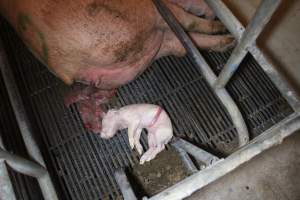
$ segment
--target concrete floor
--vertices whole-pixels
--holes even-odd
[[[188,200],[300,200],[300,133],[294,133],[293,135],[286,139],[283,143],[268,150],[238,168],[234,171],[211,184],[203,188],[199,191],[193,194]]]

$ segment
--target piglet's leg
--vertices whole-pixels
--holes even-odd
[[[159,146],[149,148],[143,155],[140,160],[140,164],[144,164],[144,162],[147,162],[155,158],[158,153],[165,149],[165,145],[157,145]]]
[[[222,23],[218,21],[205,19],[200,17],[198,17],[187,12],[183,9],[181,7],[177,6],[174,4],[168,4],[168,6],[176,18],[185,29],[186,30],[192,32],[196,32],[209,34],[216,33],[224,32],[226,29]],[[165,25],[167,24],[162,24]]]
[[[130,124],[128,128],[128,136],[129,142],[131,149],[133,149],[135,145],[135,143],[134,136],[138,129],[138,123],[134,123],[134,122]]]
[[[195,45],[201,49],[211,50],[220,52],[225,51],[232,48],[236,45],[236,41],[234,39],[231,35],[208,35],[197,33],[191,33],[189,34]],[[166,31],[164,35],[164,39],[162,44],[160,50],[157,55],[156,58],[158,58],[169,55],[184,56],[186,53],[186,51],[179,40],[172,31],[168,30],[170,31]]]
[[[143,150],[142,146],[140,142],[140,138],[142,130],[141,128],[138,128],[135,133],[134,136],[134,144],[138,153],[141,155],[143,151]]]
[[[142,164],[147,161],[147,162],[151,160],[160,152],[165,148],[165,145],[160,143],[158,145],[157,142],[155,133],[148,132],[148,142],[149,148],[143,155],[140,160],[140,164]]]

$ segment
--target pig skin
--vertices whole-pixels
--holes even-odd
[[[69,85],[79,82],[84,84],[86,88],[80,87],[66,95],[65,104],[69,105],[78,101],[78,108],[86,128],[97,133],[101,128],[101,117],[103,113],[101,106],[95,106],[104,103],[110,99],[116,88],[131,81],[146,69],[152,61],[163,56],[170,55],[183,56],[186,52],[182,45],[160,15],[151,0],[37,0],[0,0],[0,12],[10,23],[15,29],[33,54],[57,76]],[[215,34],[226,30],[220,22],[198,17],[196,15],[203,15],[208,18],[213,18],[213,13],[202,0],[163,0],[168,6],[199,48],[222,51],[235,45],[234,39],[229,35],[221,35]],[[93,91],[97,95],[93,95],[88,91]]]
[[[102,122],[102,130],[100,134],[102,138],[108,139],[112,137],[116,134],[118,130],[128,128],[128,137],[130,146],[132,149],[135,147],[140,155],[142,153],[143,149],[140,143],[140,138],[142,129],[146,129],[148,133],[148,143],[149,149],[142,155],[140,160],[140,164],[143,164],[144,162],[152,160],[156,155],[164,149],[166,144],[170,141],[173,135],[173,131],[171,121],[167,114],[163,109],[159,115],[156,114],[160,108],[159,106],[150,104],[134,104],[132,105],[125,106],[117,110],[112,109],[108,111],[104,116]]]

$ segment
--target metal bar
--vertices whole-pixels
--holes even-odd
[[[17,122],[27,150],[30,156],[41,165],[46,168],[45,163],[40,152],[32,134],[32,129],[29,122],[22,100],[17,88],[16,81],[13,75],[13,73],[8,63],[4,50],[3,45],[1,40],[0,43],[0,67],[3,78],[9,97]],[[58,198],[56,193],[52,182],[48,173],[47,174],[37,179],[40,186],[43,195],[46,200],[57,200]]]
[[[44,176],[48,172],[42,166],[36,163],[25,159],[19,156],[11,154],[0,147],[0,159],[2,159],[12,168],[16,171],[21,173],[27,175],[37,178]]]
[[[187,51],[193,58],[195,62],[200,69],[202,73],[209,85],[213,88],[213,84],[214,84],[217,78],[203,57],[193,43],[187,34],[180,25],[174,16],[168,8],[159,0],[153,0],[158,10],[162,16],[166,21],[170,27],[172,29]],[[227,110],[232,119],[233,122],[238,132],[239,146],[242,146],[248,143],[249,139],[249,134],[245,122],[241,113],[239,109],[231,97],[223,87],[222,89],[215,89],[214,91]]]
[[[282,76],[266,58],[259,48],[257,46],[253,46],[249,48],[249,51],[253,56],[268,76],[276,86],[283,96],[288,102],[291,107],[292,107],[294,111],[299,112],[300,112],[300,98],[297,94],[295,90],[291,88],[285,77]]]
[[[269,62],[261,51],[256,44],[252,44],[254,45],[247,50],[251,53],[262,68],[266,73],[282,94],[291,106],[295,111],[300,112],[300,102],[299,97],[295,91],[289,87],[288,81],[283,77],[279,73],[276,69],[271,62]],[[240,39],[242,36],[245,30],[244,26],[240,22],[227,7],[221,0],[205,0],[205,1],[231,33],[236,39]]]
[[[219,161],[219,158],[205,151],[190,143],[180,138],[178,138],[174,143],[173,141],[172,146],[183,149],[185,151],[193,156],[194,156],[194,158],[202,162],[206,165],[206,167],[213,164],[218,161]]]
[[[248,144],[237,151],[222,161],[218,162],[215,164],[190,176],[171,187],[154,196],[149,199],[152,200],[177,200],[182,199],[189,196],[194,192],[205,186],[228,173],[232,171],[242,164],[248,161],[257,155],[273,146],[281,143],[283,139],[287,137],[296,131],[300,129],[300,118],[299,113],[294,113],[279,123],[275,125],[260,135],[255,138]]]
[[[186,151],[181,148],[177,146],[172,144],[178,153],[185,167],[188,171],[189,176],[190,175],[196,173],[198,170],[190,158]]]
[[[239,43],[235,48],[232,53],[229,59],[219,75],[214,86],[217,88],[224,88],[227,83],[233,75],[248,52],[248,48],[252,46],[255,42],[257,38],[265,26],[269,21],[271,17],[280,4],[281,0],[263,0],[257,10],[253,18],[250,23],[247,27]]]
[[[137,200],[137,199],[132,189],[124,171],[125,170],[119,169],[117,170],[116,170],[114,175],[118,185],[121,190],[124,200]]]
[[[0,160],[0,199],[3,200],[14,200],[16,199],[12,184],[11,183],[7,170],[5,163],[3,160]]]
[[[11,181],[8,173],[6,165],[3,159],[0,158],[0,200],[16,200],[16,198]],[[0,148],[3,148],[4,150],[4,147],[1,136],[0,134]]]

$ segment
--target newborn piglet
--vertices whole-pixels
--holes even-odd
[[[142,145],[140,143],[140,138],[143,127],[148,131],[148,144],[149,148],[142,156],[140,160],[140,164],[142,164],[146,161],[150,161],[160,152],[164,149],[166,144],[172,139],[173,133],[171,121],[169,117],[165,111],[160,107],[156,105],[148,104],[134,104],[132,105],[124,106],[118,110],[112,109],[107,112],[104,116],[102,122],[102,126],[101,137],[107,139],[113,137],[117,131],[123,129],[128,128],[128,133],[129,143],[132,149],[135,147],[139,154],[141,155],[143,151]]]

